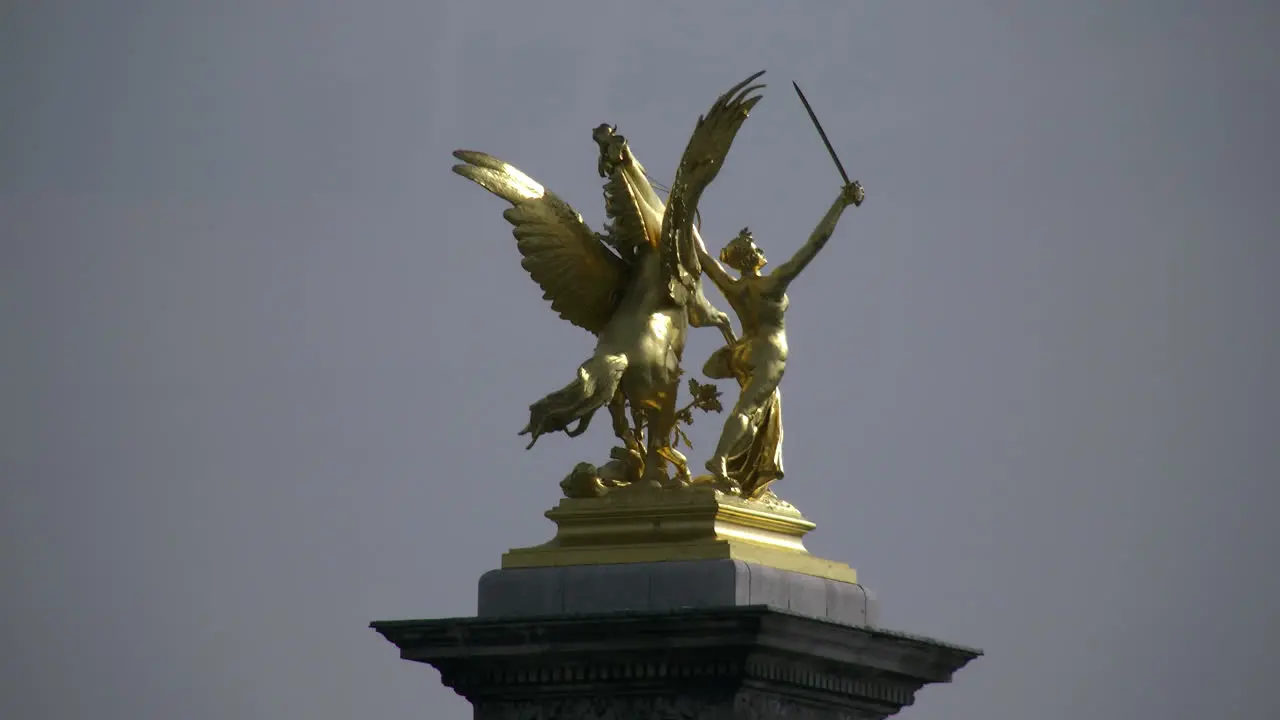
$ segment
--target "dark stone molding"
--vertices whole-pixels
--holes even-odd
[[[673,696],[575,697],[536,701],[479,702],[474,716],[476,720],[773,720],[779,718],[790,720],[859,720],[884,716],[879,712],[865,712],[855,709],[839,709],[789,700],[762,692],[742,691],[726,702],[717,697],[692,694]]]
[[[464,618],[373,623],[375,629],[400,648],[402,658],[436,666],[444,683],[472,702],[477,720],[632,720],[671,719],[687,720],[751,720],[782,717],[792,720],[848,720],[885,717],[912,703],[916,691],[925,684],[950,681],[953,673],[982,652],[875,628],[844,625],[761,606],[727,608],[508,618]]]

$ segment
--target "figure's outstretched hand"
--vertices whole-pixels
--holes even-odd
[[[846,207],[850,205],[856,206],[860,206],[865,198],[865,192],[863,187],[859,182],[855,181],[842,188],[840,196],[840,202]]]

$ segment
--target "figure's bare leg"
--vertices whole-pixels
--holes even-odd
[[[727,456],[734,448],[738,447],[751,430],[750,419],[748,414],[742,411],[739,407],[735,407],[726,420],[722,434],[714,454],[707,462],[705,468],[716,478],[734,491],[741,490],[738,482],[729,476],[727,466]]]

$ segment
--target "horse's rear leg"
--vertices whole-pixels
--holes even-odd
[[[686,456],[669,444],[659,448],[658,452],[676,467],[676,474],[674,482],[675,486],[683,486],[691,483],[691,474]]]
[[[627,450],[634,453],[638,456],[644,456],[640,438],[637,436],[636,429],[628,420],[625,395],[619,390],[614,396],[609,405],[613,431],[618,439],[622,441]]]
[[[670,392],[666,393],[661,408],[647,410],[647,442],[648,448],[644,478],[647,484],[668,487],[678,487],[688,484],[690,475],[686,459],[671,446],[671,436],[676,422],[675,395],[674,386]],[[668,461],[676,466],[677,474],[673,481],[667,474],[666,465]]]

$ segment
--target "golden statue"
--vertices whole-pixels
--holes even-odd
[[[544,544],[507,551],[502,568],[655,562],[727,558],[849,583],[857,582],[854,568],[809,555],[802,539],[815,525],[771,492],[769,484],[783,475],[780,382],[788,359],[784,324],[788,286],[827,243],[844,209],[863,202],[863,186],[850,181],[799,88],[798,93],[844,180],[840,194],[803,248],[774,272],[764,275],[765,257],[744,229],[716,259],[708,253],[696,224],[700,197],[718,174],[747,115],[759,100],[758,72],[721,95],[695,126],[664,201],[615,125],[601,125],[593,129],[608,221],[602,233],[594,232],[567,203],[516,168],[486,153],[458,150],[454,171],[510,203],[503,216],[512,226],[522,263],[558,315],[597,336],[596,346],[571,383],[533,403],[522,435],[530,435],[529,448],[545,433],[583,434],[596,412],[607,406],[618,442],[604,466],[581,462],[560,482],[565,498],[545,515],[557,525],[556,536]],[[678,445],[690,443],[681,426],[693,423],[693,411],[722,412],[718,387],[688,378],[689,403],[677,402],[686,337],[689,327],[718,327],[726,343],[703,367],[712,378],[734,378],[742,388],[708,466],[712,474],[693,479]],[[735,335],[730,317],[706,300],[701,281],[704,271],[721,290],[740,320],[742,337]],[[732,278],[721,262],[741,275]]]
[[[718,259],[741,275],[734,280],[700,242],[698,248],[703,270],[718,287],[736,313],[742,326],[742,337],[715,351],[704,367],[704,373],[713,379],[735,378],[743,390],[728,418],[718,444],[706,467],[727,491],[752,499],[765,491],[770,483],[783,477],[781,402],[779,385],[785,370],[788,353],[784,317],[789,305],[786,289],[829,240],[845,207],[862,203],[865,193],[857,182],[846,185],[804,245],[788,261],[769,274],[760,274],[768,261],[746,227],[723,248]]]
[[[740,273],[740,279],[733,279],[697,238],[697,247],[702,267],[728,300],[742,324],[743,336],[740,340],[727,339],[727,345],[714,353],[704,366],[704,373],[712,378],[735,378],[741,387],[740,397],[726,420],[718,445],[705,466],[712,474],[709,480],[723,491],[749,498],[763,498],[772,482],[783,477],[781,399],[779,384],[785,371],[788,351],[784,319],[789,303],[785,290],[826,244],[845,208],[861,205],[866,195],[860,183],[851,181],[802,90],[793,82],[796,92],[844,181],[839,195],[806,242],[793,257],[767,276],[760,273],[768,261],[746,227],[722,249],[719,260]]]
[[[503,214],[512,225],[523,264],[560,316],[598,336],[595,352],[579,367],[575,381],[534,403],[522,434],[531,435],[530,448],[542,434],[559,431],[575,437],[585,431],[596,410],[609,405],[614,431],[624,445],[614,457],[627,468],[624,480],[641,487],[687,486],[691,478],[685,457],[673,447],[681,364],[688,326],[718,326],[728,341],[733,339],[727,315],[711,306],[700,289],[701,272],[694,218],[700,196],[720,170],[737,133],[760,96],[751,94],[763,86],[749,84],[764,73],[756,73],[721,96],[698,122],[683,155],[664,206],[623,137],[611,126],[599,126],[592,134],[601,151],[599,173],[607,178],[604,197],[610,223],[605,234],[594,233],[567,203],[515,167],[484,153],[460,150],[454,156],[465,162],[452,169],[512,204]],[[666,474],[667,461],[677,468],[674,479]]]

